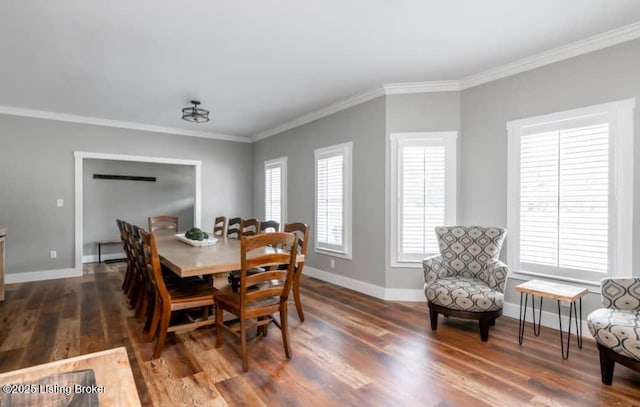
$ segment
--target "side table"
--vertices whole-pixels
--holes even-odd
[[[564,360],[568,359],[570,342],[572,317],[575,318],[576,332],[578,347],[582,349],[582,297],[587,294],[588,289],[563,284],[544,281],[534,279],[514,287],[520,294],[519,333],[519,345],[523,344],[527,304],[529,295],[531,295],[532,314],[534,335],[539,337],[540,331],[541,314],[543,298],[549,298],[557,300],[559,324],[561,349],[561,353]],[[569,323],[567,331],[566,352],[565,351],[562,325],[561,306],[561,302],[565,302],[569,303]],[[535,296],[540,296],[538,319],[536,324],[535,305]],[[576,303],[579,299],[579,317]],[[523,295],[524,297],[524,308],[523,305]]]

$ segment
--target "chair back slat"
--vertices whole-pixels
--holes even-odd
[[[227,218],[223,216],[220,216],[215,218],[213,228],[213,236],[216,237],[224,237],[226,234],[226,224]]]
[[[166,234],[178,232],[178,217],[174,216],[166,215],[162,215],[160,216],[153,216],[148,218],[148,229],[150,233],[166,233]]]

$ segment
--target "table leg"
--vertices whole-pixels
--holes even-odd
[[[582,297],[578,300],[580,300],[580,307],[579,318],[577,318],[578,313],[577,313],[575,300],[573,303],[574,311],[574,315],[576,315],[576,333],[578,346],[581,350],[582,348]]]
[[[570,346],[571,327],[572,317],[573,312],[575,308],[575,302],[572,302],[569,306],[569,323],[568,327],[566,349],[566,354],[565,352],[563,334],[561,316],[561,301],[557,300],[558,309],[559,325],[560,336],[561,348],[561,352],[563,360],[568,359]],[[578,329],[576,321],[576,332]],[[579,340],[579,344],[581,344],[581,340]],[[577,320],[577,315],[575,315],[575,316]]]
[[[532,294],[532,309],[533,329],[535,337],[540,335],[541,321],[541,314],[543,299],[542,295],[540,298],[539,310],[538,321],[536,325],[535,312],[535,298]]]
[[[98,258],[100,264],[101,262],[101,244],[98,243]]]
[[[523,293],[521,291],[520,295],[520,299],[519,322],[519,338],[518,336],[519,345],[522,345],[524,336],[524,327],[526,319],[526,307],[528,298],[528,294],[529,293],[525,294],[524,300],[524,314],[523,311]]]

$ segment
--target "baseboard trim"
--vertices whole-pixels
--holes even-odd
[[[305,265],[304,270],[304,274],[318,279],[327,282],[346,288],[381,299],[384,299],[384,288],[373,284],[364,282],[347,277],[342,276],[319,269],[311,267]]]
[[[5,274],[5,283],[9,284],[47,280],[76,277],[82,277],[82,273],[78,274],[75,268],[70,268],[66,269],[62,269],[38,271]]]
[[[332,273],[305,265],[304,274],[314,278],[384,300],[391,301],[401,301],[422,302],[426,301],[423,289],[409,289],[387,288],[364,282]],[[558,330],[559,328],[559,323],[557,314],[552,312],[542,311],[542,326]],[[519,320],[519,304],[505,302],[503,309],[503,315]],[[568,308],[563,307],[562,324],[565,334],[568,324]],[[592,338],[585,319],[581,321],[583,337]],[[527,317],[527,321],[531,323],[531,311],[528,307]],[[530,325],[529,323],[525,332],[525,336],[532,334],[530,331]],[[575,326],[572,320],[573,334],[575,336]]]
[[[109,260],[122,259],[126,257],[125,253],[123,251],[122,253],[118,253],[102,254],[100,257],[101,261]],[[82,257],[82,263],[97,263],[98,261],[98,255],[96,254],[94,255],[86,255]]]
[[[318,279],[327,282],[384,300],[393,301],[403,301],[422,302],[426,301],[423,290],[419,289],[406,289],[386,288],[369,283],[342,276],[319,269],[307,266],[304,269],[304,274]]]

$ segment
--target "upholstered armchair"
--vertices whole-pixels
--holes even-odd
[[[588,327],[596,342],[600,357],[602,384],[612,385],[614,366],[616,362],[640,372],[640,278],[604,278],[601,283],[602,302],[604,307],[596,310],[589,314],[587,318]]]
[[[438,314],[479,321],[481,341],[488,341],[489,326],[495,325],[496,318],[502,315],[505,283],[507,275],[507,266],[498,259],[501,247],[506,235],[506,230],[502,228],[473,226],[444,226],[435,228],[440,254],[424,259],[423,264],[425,283],[424,287],[429,309],[432,330],[436,330]]]

